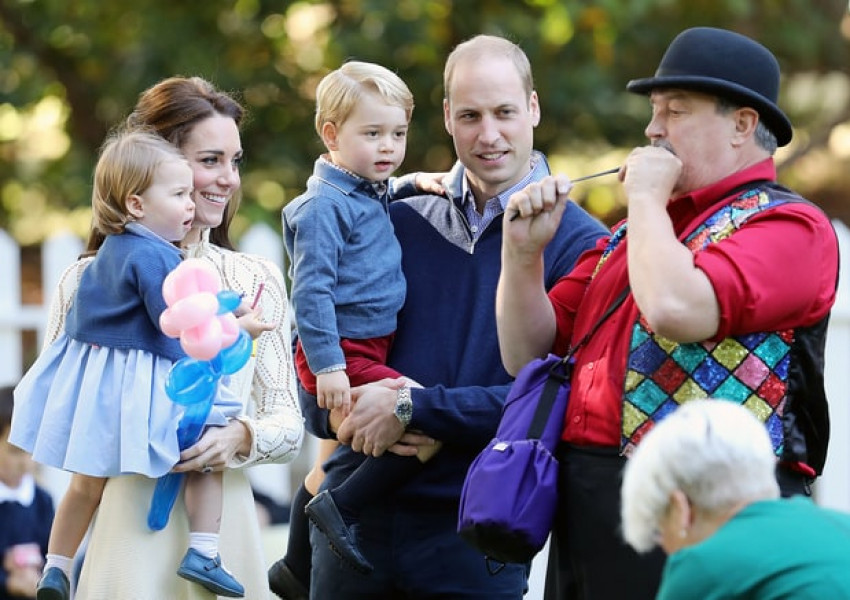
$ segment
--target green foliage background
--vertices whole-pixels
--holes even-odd
[[[236,225],[238,233],[256,220],[279,227],[279,209],[301,191],[321,148],[313,127],[313,92],[320,77],[349,58],[378,62],[396,70],[413,90],[417,102],[404,170],[444,170],[453,162],[453,150],[442,120],[442,62],[458,42],[478,33],[499,33],[519,43],[530,56],[544,113],[535,144],[553,157],[555,168],[575,176],[617,164],[629,148],[641,143],[649,111],[647,101],[624,92],[627,80],[652,74],[668,42],[682,29],[700,24],[726,27],[754,37],[772,49],[780,61],[784,76],[781,103],[797,126],[794,144],[778,157],[784,179],[841,219],[850,217],[846,196],[850,132],[850,99],[847,2],[834,0],[347,0],[287,2],[264,0],[197,2],[138,0],[132,3],[97,0],[0,0],[0,225],[24,244],[34,244],[62,227],[84,235],[88,228],[91,172],[96,151],[106,132],[126,116],[141,91],[167,75],[200,75],[237,94],[248,107],[249,119],[242,133],[247,160],[243,173],[243,207]],[[616,184],[609,183],[577,189],[580,201],[609,221],[623,209]]]

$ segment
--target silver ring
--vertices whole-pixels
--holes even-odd
[[[210,465],[206,465],[206,463],[201,470],[202,473],[207,474],[212,472],[214,470],[213,469]]]

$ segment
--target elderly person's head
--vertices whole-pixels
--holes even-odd
[[[731,31],[699,26],[684,31],[673,40],[664,55],[654,76],[630,81],[627,85],[628,91],[649,96],[653,113],[645,132],[652,145],[663,147],[677,155],[683,163],[682,174],[674,192],[678,195],[706,186],[773,154],[777,147],[787,145],[792,137],[792,124],[777,104],[781,72],[777,60],[769,50],[752,39]]]
[[[668,554],[706,539],[741,509],[754,501],[777,498],[780,492],[775,477],[776,458],[765,426],[747,409],[730,401],[718,400],[693,400],[685,404],[659,423],[647,434],[627,463],[621,490],[623,534],[627,542],[639,552],[648,551],[659,543]]]

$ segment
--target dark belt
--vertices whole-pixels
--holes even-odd
[[[788,497],[796,495],[801,495],[809,497],[812,495],[811,487],[815,479],[801,472],[790,468],[780,463],[776,468],[776,478],[779,485],[782,497]]]
[[[556,450],[556,457],[560,459],[570,454],[582,455],[591,457],[596,456],[603,458],[615,458],[620,457],[620,452],[618,447],[593,446],[583,446],[561,441]]]

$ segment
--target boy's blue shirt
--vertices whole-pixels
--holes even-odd
[[[345,365],[345,358],[340,347],[340,338],[365,339],[385,336],[395,331],[397,314],[404,302],[406,287],[401,267],[401,250],[388,214],[388,196],[378,197],[371,182],[335,167],[322,157],[315,162],[313,175],[308,179],[306,192],[283,208],[282,217],[285,246],[290,259],[291,295],[300,339],[312,373]]]

